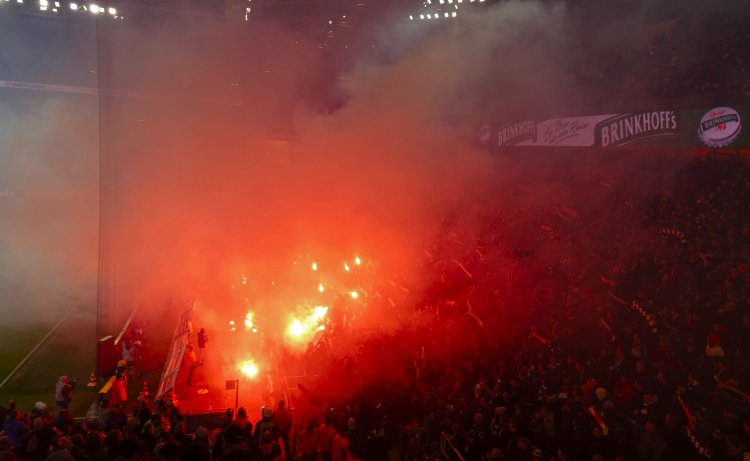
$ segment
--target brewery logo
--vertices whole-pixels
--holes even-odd
[[[631,113],[619,115],[600,122],[596,127],[596,144],[603,147],[614,146],[621,146],[634,143],[649,138],[678,135],[678,119],[676,111],[654,111],[639,113]]]
[[[537,124],[533,121],[522,121],[505,124],[498,131],[498,146],[513,145],[526,140],[530,140],[535,141],[537,136]]]
[[[707,147],[717,148],[726,147],[736,140],[740,133],[741,129],[741,120],[739,114],[734,110],[728,107],[719,107],[711,110],[704,114],[700,122],[698,133],[700,139]]]

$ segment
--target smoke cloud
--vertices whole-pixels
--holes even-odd
[[[376,328],[392,328],[411,314],[425,283],[419,261],[425,244],[431,240],[447,210],[462,209],[468,235],[488,189],[508,184],[537,167],[530,162],[521,167],[475,147],[473,125],[479,121],[568,113],[571,101],[586,107],[590,95],[575,85],[575,73],[596,44],[597,31],[581,31],[576,14],[566,3],[508,2],[472,11],[461,9],[461,19],[436,23],[417,21],[391,25],[395,17],[406,17],[402,9],[383,15],[384,24],[373,24],[374,52],[363,52],[351,61],[339,61],[336,51],[327,56],[341,72],[328,81],[318,76],[331,74],[325,55],[310,53],[310,37],[281,24],[259,22],[251,33],[240,24],[178,16],[153,25],[124,24],[98,30],[98,84],[119,93],[82,105],[71,96],[52,98],[30,110],[0,107],[0,143],[11,147],[3,156],[0,189],[14,188],[17,178],[31,178],[55,197],[32,211],[12,208],[11,201],[3,200],[4,214],[20,218],[1,232],[3,245],[10,249],[0,260],[0,275],[7,290],[17,293],[37,292],[39,277],[72,295],[92,294],[91,280],[96,280],[96,243],[101,238],[103,301],[112,314],[109,327],[115,329],[134,305],[149,305],[140,315],[162,318],[160,305],[173,307],[194,298],[199,322],[230,350],[229,320],[241,323],[246,312],[252,311],[268,337],[282,337],[292,316],[318,303],[334,304],[366,283],[347,277],[342,268],[361,256],[368,276],[408,294],[398,304],[361,300],[389,308],[366,316]],[[97,148],[101,165],[101,216],[96,202]],[[57,186],[84,200],[60,202]],[[98,145],[92,142],[89,121],[98,120]],[[230,356],[221,366],[231,367],[239,357]],[[61,244],[73,233],[75,245]],[[314,261],[320,265],[320,272],[309,269]],[[320,104],[333,94],[338,101]],[[56,220],[50,209],[64,214]]]

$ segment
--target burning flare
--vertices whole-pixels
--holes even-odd
[[[301,319],[299,318],[293,318],[291,323],[288,328],[288,333],[294,337],[304,337],[317,330],[321,330],[326,329],[322,323],[328,311],[328,307],[324,306],[315,306],[312,313]]]
[[[256,377],[259,371],[257,366],[253,360],[242,361],[238,366],[239,370],[246,376],[250,378]]]

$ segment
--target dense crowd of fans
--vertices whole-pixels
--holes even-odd
[[[533,168],[527,178],[514,178],[514,185],[497,192],[496,210],[483,201],[480,230],[468,233],[449,219],[443,239],[426,249],[429,270],[437,269],[436,286],[428,289],[421,307],[429,318],[425,324],[409,327],[393,336],[368,340],[357,355],[338,362],[329,372],[333,379],[318,389],[321,394],[344,379],[357,381],[354,401],[336,403],[328,410],[339,420],[339,432],[347,431],[344,421],[356,421],[355,429],[348,429],[353,446],[365,446],[368,454],[383,444],[396,447],[403,460],[458,454],[468,460],[492,459],[595,460],[741,459],[750,446],[750,408],[746,391],[748,368],[746,354],[749,329],[747,260],[750,250],[750,230],[744,218],[750,193],[745,159],[711,157],[694,160],[684,171],[672,160],[633,160],[643,172],[657,166],[681,171],[672,184],[644,176],[603,177],[598,167],[591,167],[550,188],[552,180]],[[513,187],[529,197],[499,198],[513,196]],[[552,168],[550,174],[566,174],[564,170]],[[549,205],[556,202],[576,205],[571,207]],[[606,166],[621,170],[624,163]]]

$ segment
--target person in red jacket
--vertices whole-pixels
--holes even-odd
[[[113,383],[110,390],[110,405],[114,406],[118,404],[125,403],[127,399],[127,392],[125,382],[125,372],[121,372],[117,374],[116,378]]]

